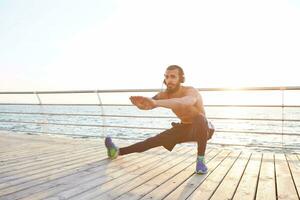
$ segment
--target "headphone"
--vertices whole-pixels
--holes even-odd
[[[168,70],[172,70],[177,69],[179,73],[179,79],[180,83],[184,83],[185,81],[184,71],[183,70],[180,66],[176,65],[171,65],[166,69]],[[165,85],[166,83],[165,78],[163,82]]]

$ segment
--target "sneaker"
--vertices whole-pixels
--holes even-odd
[[[105,140],[105,145],[107,149],[107,154],[110,159],[114,159],[118,157],[119,153],[119,150],[117,146],[113,143],[111,138],[110,137],[106,137]]]
[[[199,174],[206,174],[208,170],[205,164],[202,160],[198,159],[197,158],[196,169],[196,173]]]

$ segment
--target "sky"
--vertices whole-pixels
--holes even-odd
[[[186,85],[191,85],[197,88],[218,87],[286,86],[300,86],[299,72],[300,62],[300,0],[283,1],[279,0],[253,0],[249,1],[235,0],[222,1],[176,0],[51,0],[0,0],[0,91],[18,91],[102,89],[134,89],[161,88],[165,70],[168,65],[175,64],[182,66],[185,72]]]

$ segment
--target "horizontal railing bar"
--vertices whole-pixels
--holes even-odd
[[[97,114],[93,114],[75,113],[77,114],[71,113],[48,113],[28,112],[10,112],[0,111],[0,114],[11,114],[30,115],[40,115],[59,116],[77,116],[96,117],[107,117],[126,118],[149,118],[153,119],[158,118],[173,119],[177,119],[177,117],[173,116],[151,116],[131,115],[111,115]],[[300,120],[294,119],[282,119],[258,118],[242,118],[218,117],[211,117],[208,119],[219,120],[235,120],[254,121],[279,121],[296,122],[300,122]]]
[[[30,134],[43,134],[58,135],[75,137],[92,138],[104,138],[105,136],[87,135],[77,134],[71,133],[73,134],[57,133],[52,132],[34,131],[25,131],[19,130],[17,131],[12,131],[15,132],[20,132]],[[243,146],[248,147],[267,148],[276,148],[280,149],[283,147],[279,146],[275,146],[251,144],[239,144],[229,143],[225,143],[207,142],[212,145],[229,146]],[[290,147],[284,146],[284,149],[292,149],[296,150],[300,149],[300,148],[296,147]],[[128,138],[124,137],[116,136],[113,138],[118,139],[124,139],[128,140]],[[143,140],[143,138],[138,138],[136,139],[129,139],[132,140]],[[0,130],[4,131],[8,131],[5,129],[0,129]]]
[[[55,91],[4,91],[0,92],[0,94],[63,94],[72,93],[70,94],[79,93],[119,93],[140,92],[158,92],[162,90],[160,89],[109,89],[107,90],[75,90]],[[269,90],[300,90],[300,86],[279,86],[277,87],[250,87],[230,88],[196,88],[200,91],[257,91],[264,90],[262,91]]]
[[[257,91],[280,90],[300,90],[300,86],[279,86],[277,87],[241,87],[233,88],[235,87],[229,88],[196,88],[200,91]]]
[[[95,135],[90,135],[74,134],[75,133],[69,134],[53,132],[36,131],[30,131],[18,130],[16,131],[11,131],[14,132],[20,132],[30,134],[30,133],[34,133],[38,134],[39,133],[43,134],[58,135],[69,136],[74,137],[72,136],[79,137],[87,137],[100,138],[104,138],[107,136]],[[142,138],[135,139],[131,138],[122,137],[118,136],[114,136],[115,139],[119,139],[134,140],[142,140]],[[10,131],[12,130],[2,129],[0,127],[0,130],[5,131]]]
[[[213,145],[228,146],[237,146],[252,147],[267,148],[275,148],[282,149],[282,148],[281,144],[278,145],[280,146],[273,146],[265,145],[249,144],[242,144],[226,143],[220,143],[210,142],[212,143],[208,143]],[[298,147],[288,147],[284,146],[283,148],[286,149],[290,149],[299,150],[300,148]]]
[[[88,94],[95,93],[123,93],[142,92],[158,92],[162,90],[158,89],[116,89],[114,90],[75,90],[57,91],[20,91],[12,92],[14,91],[6,92],[0,92],[0,94],[79,94],[85,94],[90,93]]]
[[[11,131],[14,132],[20,132],[29,134],[33,133],[38,134],[43,134],[58,135],[70,136],[74,137],[72,136],[81,137],[92,137],[99,138],[100,136],[87,135],[77,134],[72,133],[72,134],[59,133],[51,132],[35,131],[30,131],[19,130],[15,131]],[[3,129],[1,128],[0,130],[5,131],[10,131],[12,130]]]
[[[131,104],[43,104],[27,103],[0,103],[0,106],[4,105],[7,106],[120,106],[129,107],[134,105]]]
[[[24,115],[22,114],[29,115],[43,115],[66,116],[79,116],[96,117],[108,117],[125,118],[160,118],[173,119],[173,118],[177,119],[177,117],[167,116],[150,116],[132,115],[111,115],[97,114],[93,114],[75,113],[77,114],[69,113],[45,113],[27,112],[1,112],[0,110],[0,114],[17,114]]]
[[[27,103],[0,103],[0,105],[18,106],[21,105],[39,106],[43,105],[44,106],[134,106],[131,104],[45,104]],[[288,108],[300,108],[300,105],[203,105],[206,107],[260,107],[279,108],[283,108],[281,107]]]
[[[208,119],[221,120],[237,120],[241,121],[239,120],[244,121],[277,121],[278,123],[278,121],[282,122],[280,121],[293,122],[300,122],[300,120],[294,119],[276,119],[264,118],[266,119],[258,118],[227,118],[213,117]]]
[[[156,130],[166,130],[166,128],[161,128],[149,127],[145,127],[129,126],[125,126],[109,125],[105,125],[87,124],[79,124],[61,123],[38,122],[20,121],[16,121],[12,120],[8,121],[4,120],[0,120],[0,124],[1,122],[10,123],[21,123],[30,124],[47,125],[59,125],[68,126],[72,126],[81,127],[79,126],[86,127],[99,127],[118,128],[138,129]]]
[[[288,107],[286,108],[290,107],[293,108],[297,107],[295,108],[300,108],[300,105],[203,105],[206,107],[261,107],[266,108],[264,107],[271,108],[277,108]]]
[[[117,128],[136,129],[155,130],[166,130],[167,128],[146,127],[130,126],[125,126],[109,125],[105,125],[87,124],[77,124],[63,123],[35,122],[24,121],[20,121],[8,120],[10,121],[4,120],[0,120],[0,124],[1,122],[10,123],[22,123],[29,124],[48,125],[56,125],[63,126],[88,127],[98,127]],[[295,136],[299,136],[300,134],[294,133],[284,133],[266,132],[261,132],[243,131],[232,131],[220,130],[216,130],[217,132],[232,133],[252,134],[271,135],[282,135]]]
[[[223,130],[217,130],[217,132],[228,133],[235,133],[250,134],[266,135],[276,135],[283,136],[281,135],[292,136],[300,136],[300,133],[281,133],[277,132],[279,133],[273,132],[263,132],[247,131],[239,131],[229,130],[231,131]]]

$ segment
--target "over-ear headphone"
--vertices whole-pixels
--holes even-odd
[[[179,73],[179,79],[180,83],[184,83],[185,81],[184,71],[183,70],[180,66],[176,65],[171,65],[166,69],[168,70],[172,70],[177,69]],[[166,83],[165,78],[163,82],[165,85]]]
[[[180,76],[180,82],[183,83],[185,82],[185,78],[183,74]]]

